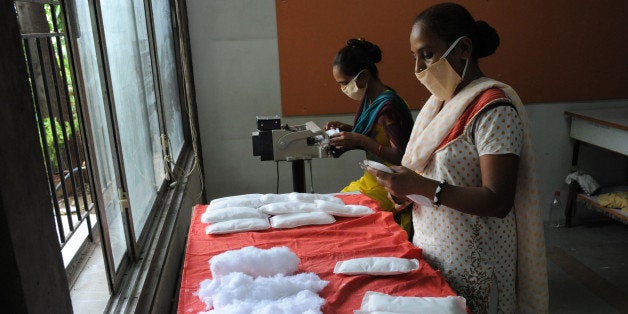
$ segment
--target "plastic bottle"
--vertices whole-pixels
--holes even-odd
[[[562,227],[564,226],[563,217],[563,211],[562,204],[560,200],[560,191],[556,191],[555,190],[553,199],[550,205],[550,226],[556,228]]]

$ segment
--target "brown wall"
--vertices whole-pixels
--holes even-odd
[[[628,98],[628,43],[625,38],[628,30],[628,0],[591,1],[544,0],[516,1],[458,1],[467,8],[476,19],[486,21],[497,30],[501,38],[501,44],[494,55],[480,60],[481,67],[486,75],[512,85],[525,103],[555,102]],[[419,108],[428,97],[428,93],[415,78],[413,72],[413,60],[409,50],[408,38],[414,17],[424,9],[441,1],[395,0],[391,1],[373,0],[276,0],[282,104],[283,116],[347,113],[356,111],[357,103],[347,98],[333,79],[331,63],[336,52],[345,45],[347,39],[362,37],[379,45],[383,52],[383,60],[378,65],[382,81],[398,91],[413,108]]]

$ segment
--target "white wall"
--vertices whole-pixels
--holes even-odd
[[[275,2],[271,0],[191,0],[187,2],[192,53],[208,199],[220,196],[248,193],[275,193],[277,176],[275,163],[271,161],[261,161],[252,155],[251,132],[255,130],[256,115],[281,115],[281,107]],[[570,169],[572,143],[568,137],[569,121],[564,116],[564,110],[625,105],[626,101],[602,101],[594,102],[535,104],[527,106],[533,128],[533,137],[536,147],[542,204],[549,204],[554,190],[562,190],[563,202],[566,196],[567,186],[563,182]],[[364,157],[363,152],[348,152],[339,159],[313,159],[314,191],[320,193],[339,191],[345,184],[361,175],[361,170],[356,163]],[[605,174],[598,179],[603,183],[615,183],[625,179],[626,169],[626,160],[595,148],[582,147],[582,165],[592,169],[595,178],[596,173]],[[310,120],[321,126],[330,119],[352,122],[353,114],[284,118],[281,123],[300,124]],[[279,162],[279,193],[292,191],[291,168],[289,162]],[[306,167],[308,191],[310,187],[309,171]]]

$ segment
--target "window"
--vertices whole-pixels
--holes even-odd
[[[16,5],[35,108],[51,194],[51,210],[56,218],[60,243],[65,247],[70,237],[92,242],[92,232],[98,228],[103,252],[103,259],[110,291],[115,293],[120,287],[125,270],[141,259],[151,225],[161,210],[159,204],[172,184],[185,174],[180,171],[182,151],[192,148],[190,135],[194,126],[187,126],[186,94],[181,90],[181,74],[175,29],[169,0],[114,0],[100,1],[16,0]],[[88,231],[88,235],[77,236],[79,225]],[[75,252],[67,260],[80,254]]]

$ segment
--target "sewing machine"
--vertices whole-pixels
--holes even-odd
[[[326,158],[332,156],[332,148],[329,144],[329,135],[312,121],[308,122],[302,125],[290,126],[286,124],[282,126],[279,116],[273,117],[257,117],[257,131],[252,132],[253,156],[260,156],[261,160],[288,161],[292,162],[293,182],[293,187],[295,192],[305,192],[305,177],[304,160],[310,160],[314,158]]]
[[[329,135],[312,121],[308,122],[302,125],[290,126],[287,124],[281,126],[279,117],[257,117],[257,124],[258,130],[252,133],[253,147],[253,156],[260,156],[262,161],[268,160],[283,161],[308,160],[315,158],[326,158],[331,156],[331,149],[329,143]]]

